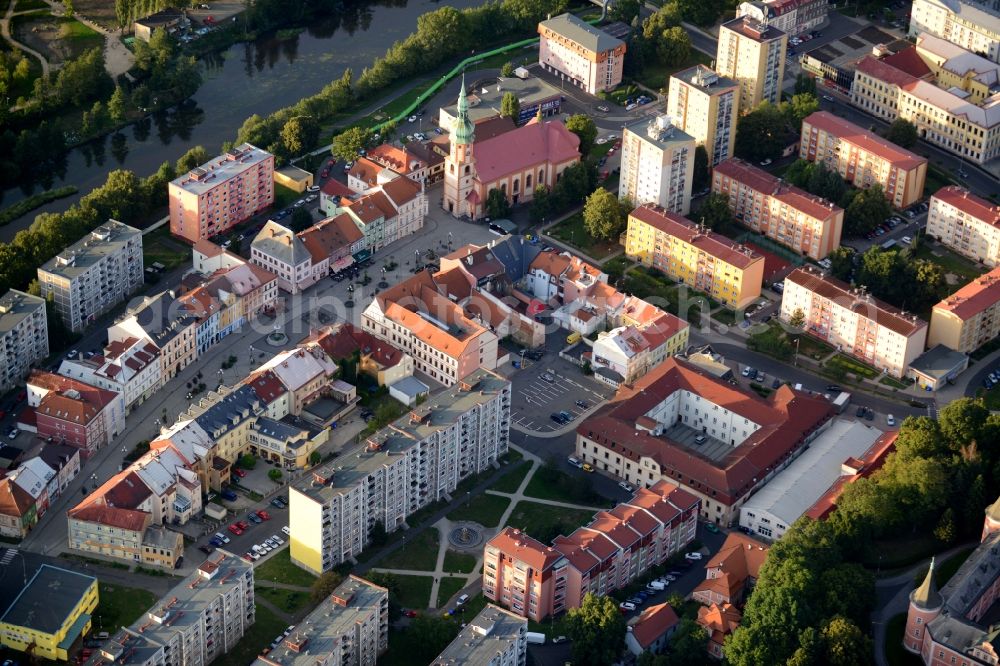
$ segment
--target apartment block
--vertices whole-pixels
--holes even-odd
[[[709,371],[675,356],[662,363],[630,387],[621,388],[612,401],[600,407],[577,426],[575,455],[579,460],[635,486],[653,486],[661,481],[678,487],[698,500],[697,510],[702,520],[730,526],[738,517],[740,507],[814,440],[828,426],[834,410],[828,400],[783,385],[766,399],[740,387],[732,385]]]
[[[170,228],[171,233],[193,244],[201,239],[207,239],[224,232],[274,203],[274,156],[250,144],[244,143],[175,179],[168,185]]]
[[[451,666],[457,664],[473,664],[487,666],[524,666],[527,662],[527,644],[528,623],[526,619],[492,604],[487,604],[460,632],[438,657],[431,662],[431,666]]]
[[[122,394],[85,383],[75,379],[36,369],[32,371],[26,383],[28,408],[34,412],[37,437],[78,448],[86,459],[100,449],[112,443],[125,429],[125,404]]]
[[[696,142],[695,138],[679,129],[667,115],[660,115],[650,120],[642,119],[626,126],[623,135],[620,177],[619,198],[637,205],[652,203],[684,216],[690,211]]]
[[[928,346],[932,348],[940,344],[958,352],[971,353],[983,345],[1000,335],[1000,267],[973,280],[934,306],[932,312],[928,337]]]
[[[759,23],[779,29],[789,35],[796,35],[808,32],[819,27],[826,21],[829,4],[823,0],[751,0],[739,4],[736,11],[737,17],[748,16]]]
[[[709,166],[713,166],[733,156],[736,131],[736,122],[739,112],[740,88],[737,81],[720,75],[706,66],[700,64],[673,74],[670,78],[666,112],[674,125],[695,139],[707,151]]]
[[[843,228],[844,210],[828,201],[789,184],[767,172],[737,158],[732,158],[716,166],[712,175],[712,191],[726,196],[735,218],[743,225],[800,254],[815,260],[820,260],[839,247]]]
[[[764,258],[748,248],[721,235],[696,225],[687,219],[658,207],[646,205],[637,208],[629,214],[625,243],[626,255],[663,272],[672,279],[704,293],[727,307],[735,309],[746,306],[760,296],[763,280]]]
[[[137,229],[110,219],[77,243],[67,248],[38,268],[37,273],[43,298],[52,295],[56,311],[71,330],[79,332],[94,322],[96,318],[124,300],[142,285],[144,276],[142,244],[142,233]]]
[[[183,306],[183,302],[174,298],[172,291],[163,291],[156,295],[144,297],[140,302],[131,308],[107,330],[108,342],[123,342],[130,339],[145,339],[159,350],[161,381],[165,383],[174,377],[198,357],[197,338],[198,318]]]
[[[60,375],[121,394],[127,411],[150,398],[162,385],[162,368],[159,357],[159,351],[154,344],[145,339],[130,337],[123,340],[110,341],[101,354],[88,357],[64,358],[59,369]]]
[[[291,629],[278,646],[264,651],[250,666],[376,666],[376,658],[388,650],[388,635],[389,617],[388,590],[351,574],[304,619]]]
[[[928,324],[915,315],[899,311],[875,299],[862,288],[853,288],[849,285],[810,268],[797,268],[785,278],[780,314],[782,320],[788,323],[798,312],[804,316],[803,327],[805,332],[868,364],[897,378],[903,377],[910,363],[923,353],[926,346]]]
[[[887,198],[895,208],[905,208],[922,199],[927,170],[927,159],[889,142],[875,134],[829,112],[819,110],[803,120],[800,147],[800,158],[815,162],[822,162],[858,188],[867,188],[877,183],[882,186]]]
[[[909,36],[916,37],[922,33],[929,33],[959,46],[971,52],[984,54],[993,62],[1000,62],[1000,10],[995,3],[966,0],[914,0],[911,10],[909,28]]]
[[[625,42],[569,13],[565,13],[539,23],[539,62],[543,69],[559,76],[563,81],[579,87],[591,95],[613,89],[621,82],[626,48]]]
[[[783,81],[788,36],[776,27],[766,25],[748,16],[741,16],[721,24],[720,29],[715,70],[721,75],[740,82],[739,110],[745,114],[755,109],[761,102],[766,101],[776,104],[780,101],[780,93]]]
[[[484,546],[483,596],[523,617],[537,622],[580,606],[588,593],[603,595],[627,586],[653,568],[680,552],[694,539],[700,500],[674,484],[662,481],[642,483],[631,499],[608,511],[599,511],[589,524],[574,531],[571,535],[557,537],[552,546],[547,546],[514,528],[506,527]]]
[[[94,666],[108,662],[119,666],[205,666],[218,658],[231,652],[243,636],[249,632],[255,620],[254,572],[251,564],[224,550],[217,550],[192,573],[175,586],[133,624],[114,633],[86,664]]]
[[[937,191],[930,199],[925,233],[963,256],[991,267],[996,267],[1000,262],[1000,207],[958,186],[946,186]]]
[[[290,487],[290,552],[293,563],[317,575],[362,553],[377,522],[389,533],[401,527],[410,514],[452,493],[460,481],[491,466],[507,451],[510,416],[510,382],[494,373],[480,368],[445,391],[416,406],[406,415],[371,436],[356,449],[343,453],[334,461],[313,469],[312,473]]]
[[[634,297],[630,297],[634,301],[625,307],[624,311],[631,315],[640,310],[644,310],[640,321],[633,319],[609,330],[600,332],[593,345],[590,357],[595,377],[607,384],[616,387],[622,384],[630,384],[667,358],[683,352],[688,346],[690,327],[686,321]]]
[[[28,373],[31,367],[36,361],[46,358],[49,353],[46,305],[44,299],[16,290],[11,289],[0,298],[0,390],[7,390],[18,384]]]
[[[0,645],[11,650],[26,653],[26,658],[68,662],[70,649],[80,638],[88,633],[92,626],[92,614],[99,603],[98,578],[44,564],[39,567],[6,609],[0,616]],[[17,564],[5,564],[7,576],[12,576]],[[15,587],[18,583],[9,580],[8,585]]]

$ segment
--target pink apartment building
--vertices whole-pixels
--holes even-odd
[[[172,234],[193,244],[201,239],[207,239],[224,232],[274,203],[274,155],[246,143],[234,148],[172,181],[168,186],[169,202],[170,230]]]
[[[589,593],[604,595],[628,585],[652,567],[662,563],[685,547],[694,539],[700,499],[671,483],[660,481],[650,487],[638,489],[632,499],[610,510],[598,512],[590,524],[575,531],[571,535],[557,537],[552,546],[547,546],[515,529],[507,527],[487,543],[484,550],[483,592],[486,597],[535,622],[580,606],[585,595]]]
[[[615,88],[622,80],[623,67],[626,45],[623,41],[568,13],[541,22],[537,27],[540,35],[539,50],[539,62],[543,68],[558,75],[568,83],[578,86],[592,95]]]

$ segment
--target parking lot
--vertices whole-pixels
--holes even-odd
[[[540,432],[549,432],[560,429],[579,420],[582,415],[588,413],[615,393],[613,389],[591,377],[585,376],[580,368],[558,356],[558,348],[564,344],[561,336],[556,332],[548,335],[549,341],[544,355],[538,362],[525,359],[523,368],[514,371],[510,377],[513,384],[513,401],[514,409],[512,420],[520,427]],[[571,417],[567,423],[557,423],[550,416],[558,412],[565,412]],[[581,401],[585,406],[578,405],[576,401]]]

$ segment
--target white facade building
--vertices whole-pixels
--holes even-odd
[[[61,364],[59,374],[96,386],[123,394],[126,411],[149,398],[162,384],[162,370],[157,347],[146,339],[129,338],[123,341],[111,341],[102,354],[88,359],[66,359]]]
[[[623,135],[620,177],[619,199],[628,199],[635,206],[651,203],[659,205],[668,211],[683,215],[689,214],[692,191],[696,142],[693,137],[674,126],[669,116],[662,115],[650,120],[642,119],[627,126]]]
[[[909,36],[916,37],[924,31],[946,40],[972,52],[983,54],[995,62],[1000,62],[1000,9],[995,2],[980,2],[957,0],[915,0],[912,4],[909,27]]]

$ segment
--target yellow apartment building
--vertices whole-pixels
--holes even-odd
[[[716,71],[721,75],[737,81],[740,85],[739,111],[747,114],[765,100],[775,104],[779,103],[784,73],[788,36],[782,31],[758,22],[749,16],[742,16],[721,24],[718,42]]]
[[[940,344],[959,352],[970,353],[1000,335],[1000,267],[975,279],[933,307],[928,338],[929,348]]]
[[[670,277],[708,295],[715,300],[732,309],[743,307],[760,296],[764,270],[764,258],[745,247],[723,236],[701,228],[681,216],[652,205],[644,205],[632,211],[629,216],[625,244],[626,254],[648,266],[655,267]]]
[[[702,145],[707,153],[710,167],[733,156],[740,95],[739,82],[721,75],[700,63],[694,67],[675,73],[670,77],[667,107],[667,114],[676,126],[695,139],[698,145]]]
[[[41,659],[56,661],[67,661],[71,649],[78,640],[90,631],[92,615],[99,602],[98,582],[96,578],[49,565],[42,564],[0,618],[0,645],[13,650],[28,653],[32,662]],[[19,576],[14,576],[15,568],[20,575],[20,568],[10,563],[7,577],[9,585],[19,581]]]

